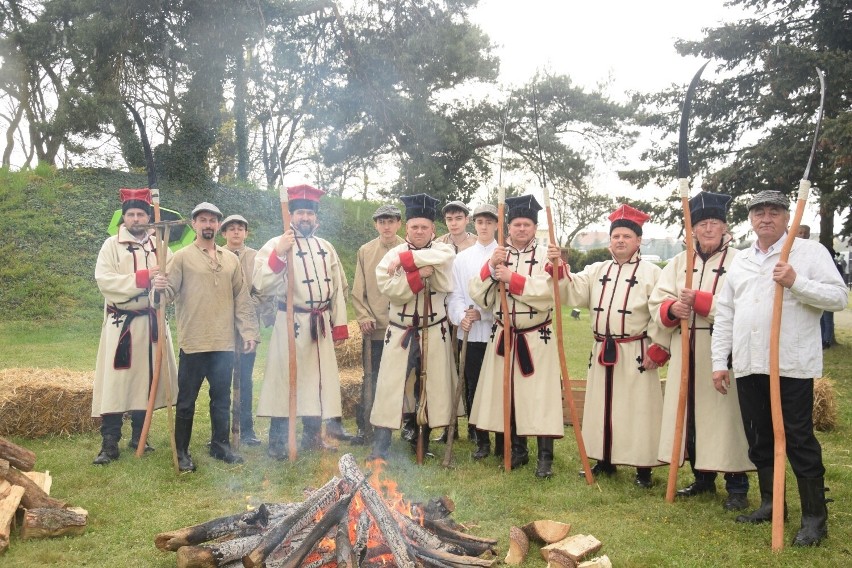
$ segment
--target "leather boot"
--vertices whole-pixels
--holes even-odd
[[[596,477],[602,475],[613,476],[617,471],[617,467],[609,462],[604,460],[599,460],[590,468],[592,475]],[[585,477],[585,471],[581,469],[578,473],[579,477]]]
[[[548,479],[553,476],[552,467],[553,457],[554,439],[547,437],[537,437],[538,453],[538,461],[535,474],[537,478]]]
[[[128,443],[128,447],[133,450],[137,449],[142,430],[144,425],[145,413],[144,411],[131,411],[131,425],[132,429],[130,441]],[[146,437],[144,452],[146,454],[154,451],[156,449],[150,445]]]
[[[106,465],[119,458],[120,452],[118,445],[118,438],[111,435],[104,435],[102,438],[102,446],[100,451],[92,463],[95,465]]]
[[[403,421],[402,428],[400,434],[402,439],[411,443],[416,443],[417,434],[416,413],[406,413],[402,415]]]
[[[196,467],[192,460],[189,450],[188,450],[191,437],[193,418],[184,418],[176,417],[175,422],[175,441],[178,458],[178,465],[180,473],[192,472],[196,471]]]
[[[636,474],[634,484],[638,487],[645,489],[649,489],[653,486],[652,475],[652,469],[647,467],[636,467]]]
[[[320,417],[306,416],[302,417],[303,427],[303,432],[301,442],[301,449],[304,451],[324,450],[331,451],[336,451],[337,447],[326,444],[322,438],[321,429],[322,420]]]
[[[326,420],[326,436],[344,442],[351,442],[354,437],[352,434],[346,431],[342,423],[342,417],[336,417]]]
[[[267,451],[268,456],[278,461],[283,461],[288,459],[288,448],[287,444],[289,429],[289,422],[288,418],[279,418],[275,417],[271,418],[269,434],[269,443]]]
[[[801,527],[791,544],[795,546],[817,546],[827,535],[827,510],[826,503],[832,501],[825,497],[824,477],[806,478],[797,477],[802,512]]]
[[[516,469],[529,463],[529,456],[527,448],[527,438],[516,435],[513,426],[511,436],[511,469]]]
[[[757,470],[761,500],[760,507],[748,515],[740,515],[736,517],[735,521],[741,523],[758,523],[771,522],[772,518],[773,502],[773,467],[766,467]],[[785,499],[784,506],[784,519],[787,520],[787,505]]]
[[[489,456],[491,448],[489,434],[487,431],[475,430],[475,437],[477,448],[475,452],[473,452],[472,457],[475,460],[480,460]]]
[[[224,412],[215,412],[211,414],[211,423],[212,431],[211,444],[209,450],[209,455],[214,458],[230,464],[239,463],[243,463],[243,459],[239,454],[232,451],[229,438],[230,424],[230,418],[228,410],[226,408]]]
[[[502,458],[504,453],[504,434],[501,432],[495,432],[494,456],[498,458]]]
[[[375,427],[373,433],[373,440],[371,452],[367,459],[369,461],[380,459],[386,461],[388,457],[391,440],[391,430],[387,428]]]

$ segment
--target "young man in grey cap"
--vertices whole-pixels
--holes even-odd
[[[736,255],[716,304],[716,313],[712,338],[712,363],[714,388],[725,395],[731,385],[730,357],[751,460],[757,468],[761,499],[760,507],[750,514],[737,517],[737,522],[754,523],[770,522],[772,516],[774,458],[773,431],[769,399],[769,350],[775,286],[779,283],[784,289],[784,306],[782,314],[779,349],[781,403],[786,437],[786,453],[798,483],[802,513],[801,527],[793,542],[794,547],[818,545],[827,534],[827,515],[821,447],[813,432],[813,378],[822,376],[822,350],[818,321],[823,310],[839,311],[847,307],[847,291],[826,249],[818,242],[796,238],[786,233],[790,216],[788,199],[778,191],[762,191],[749,202],[749,219],[757,238],[754,245]],[[795,238],[787,263],[779,261],[780,252],[787,238]]]
[[[178,374],[179,388],[176,407],[175,436],[180,472],[190,472],[196,469],[189,451],[196,400],[204,378],[208,379],[212,436],[209,452],[211,456],[229,463],[242,463],[242,458],[231,450],[229,439],[230,427],[230,389],[235,347],[235,326],[243,340],[243,352],[253,352],[259,339],[257,318],[238,258],[214,242],[222,217],[220,210],[213,204],[204,202],[194,208],[191,217],[196,238],[192,245],[183,248],[172,255],[167,266],[167,275],[158,274],[154,280],[154,299],[156,303],[158,292],[168,302],[175,301],[180,355]]]
[[[444,206],[441,211],[448,229],[448,233],[435,239],[434,241],[450,245],[456,253],[458,253],[472,246],[476,243],[476,236],[467,232],[468,218],[470,211],[468,207],[460,201],[451,201]]]
[[[459,253],[453,264],[454,287],[448,298],[447,313],[451,323],[456,327],[460,353],[463,339],[466,332],[468,336],[467,350],[464,363],[465,401],[467,412],[471,409],[494,320],[493,311],[476,306],[469,293],[468,286],[472,278],[478,276],[483,265],[491,256],[497,245],[495,237],[497,226],[497,209],[492,205],[479,205],[472,215],[478,241],[471,247]],[[477,445],[472,457],[476,460],[482,459],[490,455],[489,431],[477,430],[470,423],[468,429],[470,439],[475,441]]]
[[[259,320],[263,320],[262,310],[265,304],[261,302],[256,294],[252,292],[251,282],[257,250],[246,246],[245,242],[248,236],[248,221],[241,215],[235,214],[229,216],[222,221],[220,231],[226,241],[225,248],[235,254],[239,259],[245,280],[250,289],[250,296]],[[256,350],[249,352],[242,352],[242,337],[237,342],[236,348],[239,352],[239,369],[234,368],[239,374],[240,411],[239,415],[240,431],[240,443],[250,446],[255,446],[261,443],[254,432],[252,411],[253,389],[252,375],[256,357]],[[275,315],[273,311],[267,327],[273,324]]]
[[[355,272],[351,296],[353,308],[364,339],[365,357],[366,355],[366,342],[370,340],[370,356],[371,376],[364,379],[372,381],[372,391],[374,399],[377,376],[384,345],[384,338],[388,325],[388,298],[379,291],[376,276],[376,267],[388,251],[405,242],[398,234],[401,224],[401,212],[397,206],[386,204],[380,206],[372,216],[378,237],[361,246],[357,252]],[[360,444],[365,443],[364,430],[374,400],[366,400],[367,386],[366,381],[362,387],[362,398],[356,412],[358,432],[351,443]]]

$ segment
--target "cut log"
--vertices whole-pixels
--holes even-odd
[[[243,557],[243,567],[248,568],[255,568],[261,566],[266,558],[287,536],[313,523],[318,512],[326,510],[336,502],[344,492],[346,488],[346,482],[338,477],[334,477],[321,488],[312,494],[310,498],[299,504],[295,511],[267,531],[264,535],[259,545],[249,554]]]
[[[357,465],[354,456],[346,453],[339,461],[339,470],[344,477],[354,485],[361,486],[361,494],[366,506],[391,550],[395,561],[398,568],[415,568],[415,564],[409,547],[387,506],[376,490],[367,484],[363,484],[365,478],[363,473]]]
[[[511,526],[509,533],[509,547],[505,560],[505,564],[516,565],[523,563],[529,551],[529,540],[524,531],[517,527]]]
[[[261,538],[260,534],[227,540],[213,545],[205,545],[197,546],[193,545],[181,546],[177,551],[177,568],[217,568],[238,560],[253,550],[258,544]]]
[[[4,479],[0,479],[0,499],[3,499],[8,493],[12,487],[10,483]]]
[[[62,508],[67,504],[63,501],[52,498],[48,495],[35,483],[29,478],[14,467],[10,467],[6,475],[6,480],[13,485],[22,486],[25,490],[24,496],[21,501],[21,505],[27,509],[40,508]]]
[[[423,548],[438,550],[452,554],[461,555],[466,555],[465,549],[453,543],[449,543],[444,541],[434,534],[426,530],[409,517],[398,511],[391,509],[391,513],[396,521],[403,529],[404,534],[415,544]]]
[[[355,540],[353,543],[353,554],[356,565],[362,565],[366,559],[367,553],[367,544],[369,536],[369,531],[372,521],[367,511],[363,510],[359,515],[356,523],[355,536]]]
[[[436,533],[442,538],[446,538],[458,541],[468,541],[491,545],[492,547],[497,545],[498,540],[484,537],[479,537],[468,533],[464,533],[457,530],[451,525],[444,521],[432,521],[424,519],[424,525],[430,530]]]
[[[550,544],[541,548],[541,553],[544,559],[548,561],[550,552],[554,550],[559,550],[569,556],[577,562],[581,561],[584,557],[599,550],[603,544],[592,535],[586,535],[578,534],[566,538],[556,543]]]
[[[0,479],[5,479],[5,477],[9,469],[10,465],[8,461],[4,459],[0,458]]]
[[[577,561],[567,554],[562,551],[557,549],[558,550],[552,550],[549,555],[548,560],[547,568],[578,568],[578,564]]]
[[[41,489],[47,494],[50,494],[52,486],[52,477],[49,471],[42,472],[36,471],[21,472],[30,479]]]
[[[494,564],[495,560],[487,560],[469,556],[450,554],[442,551],[425,549],[414,544],[415,555],[421,559],[426,559],[435,560],[447,565],[460,568],[477,567],[489,568]]]
[[[32,471],[36,460],[36,456],[33,452],[0,436],[0,458],[7,460],[10,465],[21,471]]]
[[[26,509],[21,527],[21,540],[83,535],[87,524],[87,516],[67,509],[43,508]]]
[[[582,562],[579,566],[579,568],[612,568],[612,563],[606,554],[602,556],[594,558],[588,561]]]
[[[17,509],[25,492],[24,488],[19,486],[11,486],[8,495],[0,501],[0,555],[8,549],[12,524]]]
[[[570,524],[549,520],[537,520],[520,527],[530,539],[537,542],[545,544],[551,544],[562,540],[568,536],[571,528]]]
[[[355,559],[352,546],[349,535],[349,517],[347,514],[338,524],[335,536],[335,557],[337,568],[357,568],[358,564]]]

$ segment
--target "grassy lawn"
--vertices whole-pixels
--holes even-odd
[[[608,554],[616,566],[852,566],[852,458],[849,444],[852,419],[852,330],[837,329],[839,345],[825,352],[826,374],[835,379],[841,416],[837,431],[820,434],[833,504],[829,505],[829,538],[821,548],[801,550],[788,547],[778,555],[770,551],[770,526],[744,526],[733,523],[734,514],[723,511],[724,490],[720,481],[720,494],[667,504],[664,500],[666,468],[655,470],[655,486],[649,492],[634,488],[631,468],[587,486],[577,475],[580,466],[573,434],[566,429],[566,437],[556,443],[555,477],[547,482],[534,479],[534,464],[505,475],[495,457],[476,464],[469,457],[472,445],[465,439],[456,444],[456,468],[449,471],[432,462],[417,468],[405,444],[395,439],[388,472],[410,498],[421,501],[444,493],[456,501],[455,519],[468,524],[474,533],[499,538],[504,555],[510,526],[545,517],[572,523],[574,533],[593,534],[605,544],[602,553]],[[89,526],[85,535],[73,538],[23,542],[14,537],[11,548],[0,560],[1,566],[175,566],[175,555],[154,549],[154,534],[237,512],[259,502],[300,500],[302,488],[319,486],[336,473],[336,454],[301,455],[297,463],[275,462],[265,456],[265,446],[242,449],[247,463],[231,467],[208,457],[204,450],[209,424],[206,392],[201,392],[192,449],[200,470],[194,475],[175,476],[171,467],[164,411],[155,415],[151,442],[159,450],[139,461],[125,450],[118,462],[104,468],[90,465],[101,444],[98,434],[15,440],[38,454],[37,469],[50,470],[54,478],[52,494],[90,510]],[[0,324],[0,366],[66,367],[79,370],[92,370],[99,331],[99,321],[18,324],[6,321]],[[570,373],[575,377],[585,376],[589,347],[588,314],[584,312],[580,322],[565,318]],[[789,543],[799,525],[799,503],[794,479],[788,471],[790,517],[784,538]],[[261,381],[266,349],[263,343],[256,368],[256,385]],[[545,566],[535,549],[524,566]],[[368,448],[342,447],[363,461]],[[691,474],[684,468],[679,482],[682,487],[691,481]],[[264,440],[269,421],[259,420],[258,431]],[[752,476],[751,505],[757,504],[756,479]],[[444,447],[437,443],[433,448],[441,455]]]

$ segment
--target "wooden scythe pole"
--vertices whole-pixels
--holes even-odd
[[[772,536],[771,546],[773,551],[781,551],[784,547],[784,506],[786,459],[786,440],[781,403],[780,380],[780,336],[784,288],[780,283],[776,283],[774,292],[773,316],[771,325],[769,362],[770,376],[770,397],[774,442]],[[796,209],[787,237],[780,253],[780,262],[787,262],[798,231],[808,197],[811,184],[808,178],[815,154],[824,107],[825,93],[825,82],[823,70],[816,68],[820,83],[820,104],[811,152],[803,177],[800,181]]]
[[[499,291],[502,315],[503,339],[503,422],[504,426],[503,439],[503,457],[504,471],[511,472],[511,440],[510,436],[512,413],[512,380],[511,376],[512,348],[509,311],[506,285],[502,280],[499,284]],[[508,103],[504,121],[501,143],[500,166],[498,181],[498,246],[505,247],[505,190],[502,184],[503,153],[505,145],[505,134],[509,111]]]
[[[427,391],[426,387],[428,376],[429,319],[431,312],[431,286],[428,276],[424,281],[425,286],[423,290],[423,306],[421,335],[420,372],[420,382],[418,406],[416,417],[417,429],[416,461],[418,465],[423,465],[425,457],[425,428],[428,424]]]
[[[689,182],[688,141],[689,118],[692,98],[701,75],[708,62],[700,68],[691,81],[684,100],[681,117],[678,162],[679,185],[681,197],[684,221],[686,256],[685,281],[684,288],[691,289],[693,284],[694,254],[693,230],[689,205]],[[670,503],[674,502],[676,492],[677,476],[681,458],[681,447],[683,443],[684,429],[690,362],[690,338],[691,318],[680,320],[681,340],[681,369],[672,448],[665,500]]]
[[[594,479],[589,462],[582,434],[566,361],[563,330],[561,294],[559,287],[559,264],[553,266],[552,280],[553,284],[554,307],[552,316],[555,322],[557,342],[562,382],[563,395],[568,399],[569,411],[586,482],[590,485],[594,483]],[[541,176],[544,204],[548,223],[549,239],[551,243],[556,243],[555,230],[551,206],[550,196],[546,181],[542,149],[540,141],[537,98],[535,90],[533,94],[535,125],[538,149],[541,168]]]
[[[286,290],[286,316],[288,351],[289,386],[288,449],[289,459],[291,463],[297,459],[296,436],[297,392],[297,366],[295,337],[294,304],[293,300],[294,292],[294,260],[293,247],[287,253],[286,275],[287,279]],[[287,188],[281,185],[279,191],[284,232],[291,229],[291,223]]]

